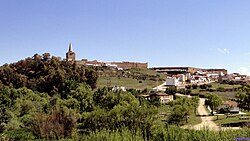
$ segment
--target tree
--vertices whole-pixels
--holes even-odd
[[[179,124],[184,120],[187,115],[187,111],[186,111],[187,109],[180,105],[175,105],[172,109],[171,116],[170,114],[169,121],[170,123]]]
[[[83,112],[89,112],[93,111],[94,107],[93,93],[90,88],[89,86],[82,84],[81,84],[75,89],[77,90],[72,91],[70,94],[71,97],[76,99],[76,100],[80,102],[80,111]]]
[[[175,100],[170,102],[169,105],[174,108],[172,108],[171,116],[170,116],[169,120],[173,120],[173,122],[171,121],[168,122],[173,123],[179,124],[183,119],[184,121],[184,118],[186,118],[186,122],[188,122],[187,117],[193,113],[194,111],[194,115],[196,113],[196,109],[198,106],[199,102],[199,98],[197,97],[188,98],[186,97],[182,97],[180,98],[179,98]],[[182,106],[180,107],[176,107],[177,105]],[[182,113],[177,113],[181,110]]]
[[[194,113],[196,116],[197,112],[197,109],[199,105],[199,101],[200,101],[199,97],[196,96],[191,98],[192,104],[192,105],[194,108]]]
[[[168,88],[167,86],[165,93],[171,95],[175,96],[174,97],[175,100],[176,98],[175,93],[176,95],[177,90],[176,86],[169,86]]]
[[[96,72],[94,70],[86,69],[86,71],[85,75],[87,79],[86,83],[91,86],[92,89],[96,88],[96,83],[98,76]]]
[[[153,96],[151,100],[150,98],[150,103],[155,106],[159,107],[161,105],[160,98],[156,96],[154,98]]]
[[[212,115],[214,111],[214,110],[219,107],[222,103],[222,102],[221,98],[217,95],[213,94],[210,94],[207,98],[207,100],[205,102],[206,105],[210,106],[210,107],[212,111]]]
[[[239,105],[239,108],[246,109],[249,111],[250,111],[250,88],[249,88],[250,86],[248,85],[246,86],[244,86],[240,88],[239,89],[236,95],[237,100],[236,100]]]
[[[198,85],[197,84],[193,84],[192,87],[192,89],[197,89],[198,87]]]
[[[32,57],[27,58],[11,64],[10,65],[6,64],[0,67],[0,82],[7,86],[12,86],[16,88],[26,87],[34,91],[45,92],[51,95],[58,93],[62,94],[63,99],[68,95],[63,92],[64,86],[65,81],[75,81],[79,83],[84,83],[90,85],[93,90],[96,86],[96,83],[98,76],[96,72],[93,68],[82,66],[77,66],[76,64],[72,64],[68,62],[60,60],[60,58],[53,56],[51,58],[49,53],[44,53],[43,56],[36,54]]]
[[[168,88],[167,86],[165,93],[172,95],[176,94],[177,90],[176,86],[169,86]]]

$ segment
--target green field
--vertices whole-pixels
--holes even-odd
[[[191,92],[194,94],[199,94],[197,93],[206,95],[211,94],[215,94],[219,96],[224,100],[229,100],[233,98],[235,98],[235,96],[237,93],[237,91],[227,92],[229,91],[221,92],[215,91],[219,88],[229,89],[232,88],[238,88],[242,85],[233,85],[225,84],[215,83],[211,83],[212,87],[210,89],[214,90],[214,92],[206,91],[203,90],[199,88],[195,89],[194,90],[193,88]]]
[[[227,88],[238,88],[242,86],[240,85],[233,85],[225,84],[215,83],[211,83],[212,87],[212,89],[216,89],[220,87]]]
[[[132,88],[135,89],[141,89],[139,90],[146,89],[151,89],[161,84],[162,84],[165,79],[166,76],[153,70],[145,69],[132,69],[119,71],[115,70],[104,69],[99,71],[99,77],[97,81],[97,88],[107,87],[122,86],[128,89]]]
[[[126,78],[120,77],[122,78],[112,77],[99,77],[97,81],[97,86],[98,88],[107,87],[122,86],[126,88],[126,89],[130,89],[131,88],[143,90],[143,89],[148,88],[146,89],[151,89],[162,83],[163,82],[158,82],[158,85],[157,82],[150,80],[139,80],[130,78]]]
[[[226,115],[221,115],[218,117],[218,121],[217,119],[217,115],[216,117],[215,115],[214,122],[219,125],[226,124],[234,123],[245,122],[250,122],[250,120],[244,120],[238,119],[242,116],[238,115],[234,116],[236,117],[228,117],[228,119]],[[245,116],[249,117],[250,116],[244,115],[245,118]]]
[[[200,92],[200,94],[208,95],[211,94],[215,94],[222,98],[222,100],[227,101],[232,99],[236,97],[235,96],[237,92]]]

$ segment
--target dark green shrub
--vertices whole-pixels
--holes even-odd
[[[32,134],[33,133],[24,128],[20,129],[19,129],[5,132],[5,134],[8,136],[6,137],[12,140],[21,140],[25,141],[27,140],[31,140],[35,139],[35,136]]]
[[[198,87],[198,85],[197,84],[193,84],[192,87],[192,89],[197,89]]]
[[[185,88],[187,89],[191,89],[191,85],[186,85]]]
[[[229,113],[229,108],[220,108],[219,110],[219,114],[222,114]]]
[[[216,90],[219,92],[224,92],[226,90],[222,87],[218,87]]]

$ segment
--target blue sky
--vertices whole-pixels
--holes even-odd
[[[86,58],[90,60],[115,61],[127,61],[148,62],[150,67],[161,66],[187,66],[209,68],[225,68],[232,72],[240,72],[246,74],[250,74],[250,37],[250,0],[242,0],[238,1],[234,0],[39,0],[0,0],[0,64],[16,62],[27,57],[32,56],[36,53],[41,54],[48,52],[55,56],[59,56],[65,59],[65,54],[68,49],[68,45],[71,41],[73,45],[73,49],[77,54],[77,59]]]

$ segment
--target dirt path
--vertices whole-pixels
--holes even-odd
[[[220,127],[213,122],[213,120],[214,116],[209,116],[209,114],[205,108],[204,103],[205,105],[205,100],[204,98],[200,98],[200,102],[198,108],[198,112],[201,117],[202,121],[203,122],[197,125],[193,126],[193,129],[199,130],[203,129],[216,130],[216,131],[220,130]]]
[[[164,83],[152,89],[160,91],[165,91],[166,89],[165,83]]]
[[[201,116],[202,123],[201,121],[201,123],[197,125],[191,126],[189,125],[188,127],[187,125],[182,127],[182,128],[186,129],[190,129],[201,130],[206,129],[215,131],[224,130],[238,130],[242,128],[238,127],[221,127],[216,124],[213,122],[214,116],[209,116],[209,114],[204,105],[205,105],[205,100],[204,98],[200,98],[200,100],[198,108],[198,112],[199,114],[197,115]]]
[[[192,125],[186,125],[181,128],[188,129],[202,130],[205,129],[216,131],[220,130],[220,127],[216,125],[213,121],[214,116],[209,116],[209,114],[205,108],[204,103],[205,105],[205,100],[204,98],[200,98],[198,109],[198,115],[202,117],[201,118],[202,122],[200,124],[191,126]]]

